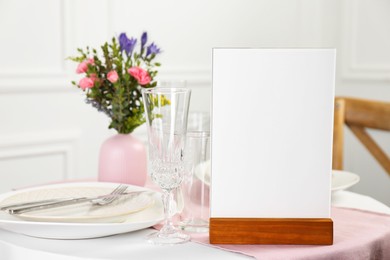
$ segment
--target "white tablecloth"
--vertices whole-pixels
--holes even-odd
[[[154,231],[151,229],[146,229],[140,231],[103,238],[80,240],[54,240],[34,238],[2,230],[0,230],[0,260],[28,259],[52,260],[75,259],[132,259],[136,260],[141,259],[184,259],[188,260],[195,259],[224,259],[228,260],[232,259],[248,259],[250,257],[213,248],[191,242],[182,245],[168,246],[154,246],[149,244],[144,240],[145,236]],[[338,191],[332,195],[332,206],[354,208],[377,212],[390,214],[390,208],[382,203],[375,200],[370,197],[361,195],[347,191]]]

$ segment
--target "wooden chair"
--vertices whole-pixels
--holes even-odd
[[[343,128],[345,123],[353,133],[368,150],[390,176],[390,158],[386,154],[367,132],[365,128],[377,129],[381,130],[390,131],[390,103],[386,102],[373,101],[361,99],[337,97],[335,101],[334,133],[333,140],[333,169],[339,170],[343,170],[343,149],[344,137]]]

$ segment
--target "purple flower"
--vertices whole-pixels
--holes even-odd
[[[128,46],[128,50],[126,50],[129,55],[131,55],[133,51],[137,41],[137,39],[133,38],[132,37],[129,41]]]
[[[129,40],[126,35],[126,33],[121,33],[119,37],[120,50],[122,51],[124,50],[126,45],[127,45],[127,43]]]
[[[159,48],[153,43],[151,44],[147,47],[147,51],[146,56],[149,56],[151,54],[157,54],[161,52]]]
[[[141,37],[141,50],[143,50],[145,45],[147,41],[147,32],[144,32]]]
[[[119,37],[120,50],[122,51],[125,50],[128,55],[131,55],[133,51],[137,41],[137,39],[133,38],[129,39],[126,35],[125,33],[121,33]]]

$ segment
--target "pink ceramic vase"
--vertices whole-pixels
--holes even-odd
[[[102,145],[100,150],[98,179],[99,181],[108,182],[122,183],[140,186],[144,186],[147,178],[147,156],[145,146],[140,140],[129,134],[116,134],[105,141]]]

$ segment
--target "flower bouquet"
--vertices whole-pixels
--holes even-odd
[[[129,39],[125,33],[121,33],[117,40],[113,37],[110,43],[105,43],[101,47],[101,54],[94,48],[77,49],[80,55],[69,59],[79,63],[76,72],[84,76],[77,84],[74,80],[72,84],[82,89],[86,94],[86,102],[104,113],[111,118],[109,127],[114,129],[121,134],[127,134],[132,132],[146,121],[144,115],[144,109],[141,91],[142,88],[151,88],[157,85],[154,79],[158,73],[156,68],[161,64],[153,61],[157,55],[162,51],[153,43],[147,45],[148,36],[145,31],[141,37],[139,51],[136,51],[137,39],[133,37]]]

